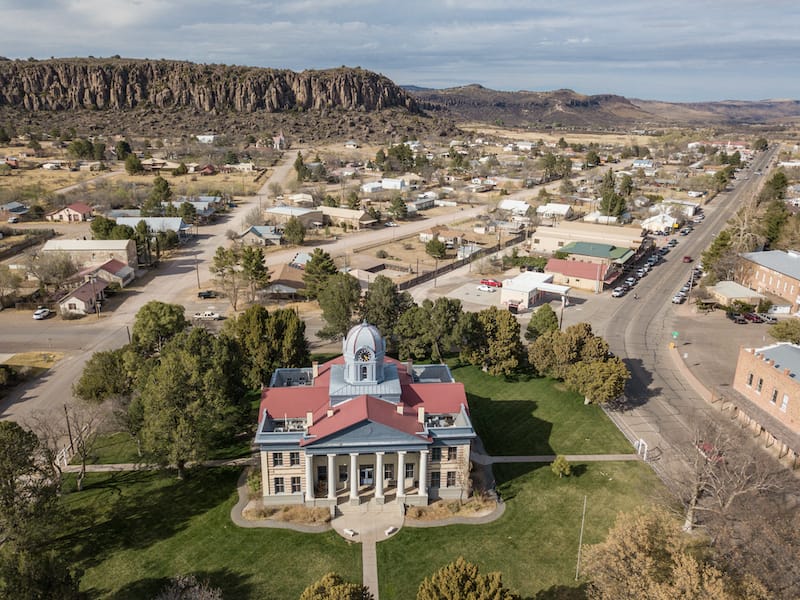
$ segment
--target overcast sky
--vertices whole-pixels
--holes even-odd
[[[398,84],[440,88],[477,83],[493,89],[546,91],[566,87],[585,94],[613,93],[635,98],[680,101],[783,98],[800,99],[800,2],[796,0],[668,0],[663,2],[638,0],[263,0],[0,0],[0,54],[10,58],[120,55],[124,57],[161,58],[303,70],[354,65],[385,74]]]

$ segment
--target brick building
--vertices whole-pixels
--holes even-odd
[[[788,459],[796,467],[800,454],[800,383],[797,378],[800,374],[800,346],[788,343],[777,343],[772,345],[759,348],[741,348],[734,377],[733,388],[745,401],[737,401],[737,409],[747,417],[738,414],[739,420],[750,427],[761,436],[766,438],[768,447],[776,447],[779,457]]]
[[[789,309],[793,314],[800,309],[800,252],[772,250],[768,251],[744,253],[740,257],[734,276],[736,282],[762,294],[772,295],[784,301],[790,305]]]

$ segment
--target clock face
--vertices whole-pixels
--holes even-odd
[[[366,349],[362,349],[357,352],[356,358],[362,362],[369,362],[372,358],[371,352]]]

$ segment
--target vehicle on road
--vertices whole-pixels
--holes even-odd
[[[477,287],[478,292],[479,291],[484,292],[495,292],[497,288],[482,284]]]
[[[209,299],[217,297],[217,295],[215,291],[211,290],[204,290],[199,292],[198,293],[198,298],[203,299]]]
[[[678,240],[674,239],[670,239],[668,243],[667,243],[669,247],[674,247],[678,244]]]
[[[39,307],[33,314],[33,320],[43,320],[48,318],[52,314],[53,314],[51,310],[45,307]]]
[[[193,317],[194,319],[199,320],[219,320],[222,318],[220,314],[212,311],[204,311],[202,312],[196,312]]]
[[[683,256],[682,261],[682,262],[687,263],[691,263],[692,261],[692,260],[691,256],[685,255],[687,256]]]
[[[388,221],[385,223],[385,227],[396,227],[398,226],[395,222],[391,221]]]
[[[769,324],[775,324],[779,321],[774,316],[764,313],[756,313],[762,320],[762,322]]]
[[[636,278],[631,276],[625,279],[624,283],[628,285],[629,287],[633,287],[637,283],[637,279]]]
[[[627,291],[626,288],[620,286],[615,288],[614,288],[611,294],[612,297],[621,297],[625,295]]]
[[[502,283],[494,279],[481,279],[480,282],[481,285],[484,285],[498,288],[502,287]]]
[[[675,304],[681,304],[686,301],[686,297],[682,295],[676,294],[672,299],[672,303]]]
[[[12,216],[8,218],[8,223],[18,223],[20,220],[18,216]]]

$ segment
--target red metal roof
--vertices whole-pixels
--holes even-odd
[[[584,261],[578,261],[552,258],[549,259],[545,268],[545,273],[556,273],[571,277],[593,280],[602,280],[607,269],[606,265]]]
[[[86,204],[80,202],[76,202],[71,204],[66,207],[71,209],[82,214],[92,214],[92,208]]]
[[[361,395],[337,405],[333,416],[329,417],[326,413],[330,407],[329,385],[332,366],[344,364],[344,358],[340,356],[318,366],[318,375],[310,386],[298,386],[266,388],[262,391],[259,415],[259,421],[266,410],[273,419],[294,418],[305,418],[310,411],[313,415],[314,424],[308,432],[320,439],[364,420],[371,420],[414,435],[420,431],[417,421],[418,409],[424,407],[426,414],[454,414],[460,412],[462,404],[468,412],[468,405],[463,383],[413,383],[406,369],[406,363],[387,357],[384,362],[396,364],[401,388],[400,404],[403,408],[403,414],[397,413],[397,405],[371,396]]]
[[[112,259],[104,263],[97,270],[103,270],[113,274],[117,273],[128,265],[116,259]]]
[[[404,410],[403,414],[398,413],[396,405],[368,395],[362,395],[337,405],[333,410],[333,415],[328,417],[327,408],[318,421],[316,415],[314,423],[308,430],[308,435],[314,438],[301,440],[300,445],[304,446],[321,440],[354,425],[367,421],[379,423],[396,430],[412,435],[423,435],[423,425],[418,422],[416,413],[409,412]],[[421,436],[427,440],[427,436]]]

